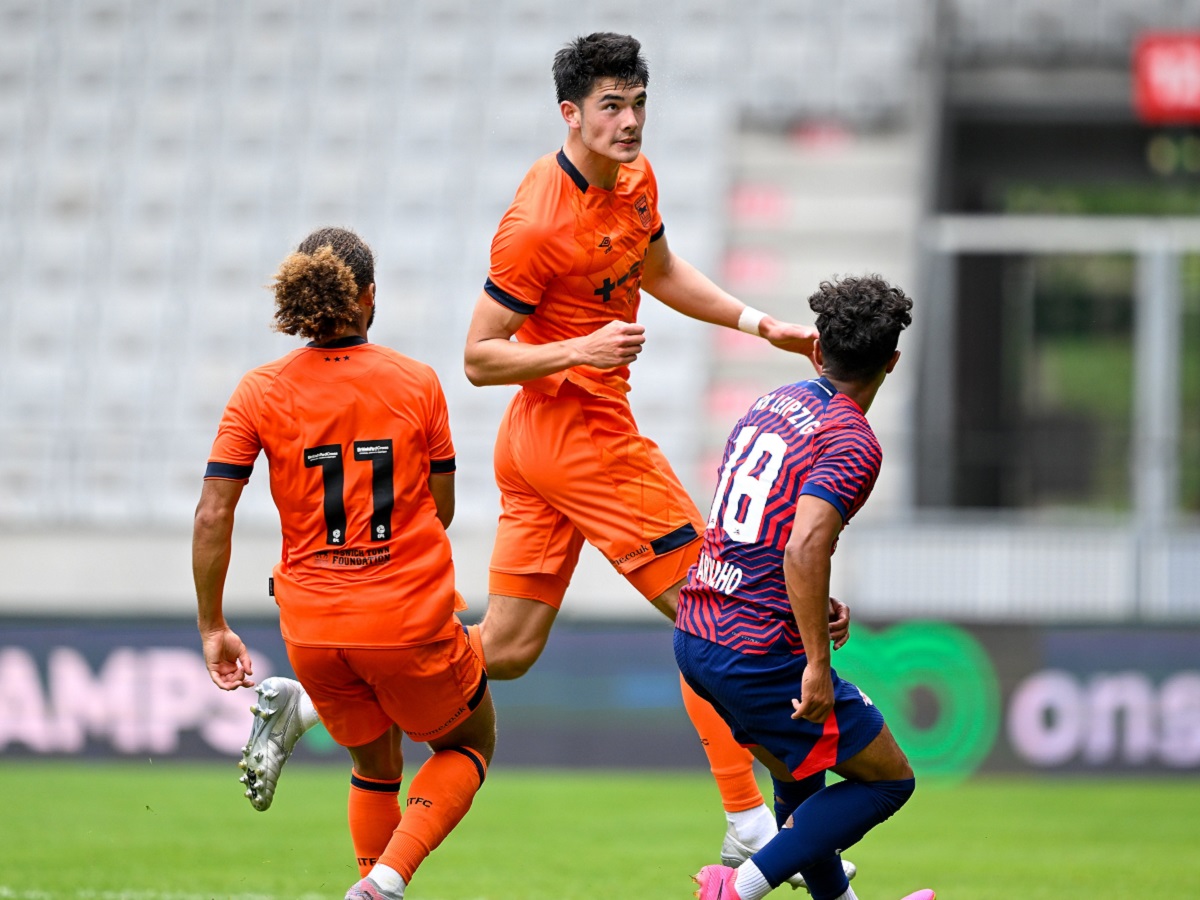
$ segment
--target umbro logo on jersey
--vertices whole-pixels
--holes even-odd
[[[612,243],[609,236],[605,236],[599,243],[598,248],[604,250],[605,254],[608,254],[612,249]]]

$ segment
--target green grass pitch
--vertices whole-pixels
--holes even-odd
[[[345,821],[347,770],[333,765],[293,765],[285,774],[273,809],[257,814],[240,795],[234,766],[153,763],[14,762],[0,764],[0,900],[174,900],[340,898],[356,877]],[[861,869],[854,886],[862,900],[893,900],[918,887],[933,886],[943,900],[1040,900],[1200,896],[1200,868],[1194,861],[1200,841],[1200,785],[1195,779],[1055,780],[1008,777],[980,779],[952,786],[922,785],[909,805],[847,854]],[[464,823],[420,869],[407,894],[414,900],[561,900],[625,897],[652,900],[691,897],[690,875],[716,856],[724,826],[714,788],[705,773],[533,771],[495,770]],[[804,898],[783,887],[771,896]]]

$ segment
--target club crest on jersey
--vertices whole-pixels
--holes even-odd
[[[651,227],[652,218],[648,200],[644,193],[635,201],[634,206],[639,216],[642,225],[647,228]]]

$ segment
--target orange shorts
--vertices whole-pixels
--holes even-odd
[[[584,540],[596,547],[646,599],[654,599],[683,578],[698,556],[704,520],[656,444],[639,433],[627,401],[623,397],[597,396],[565,381],[556,397],[522,389],[511,401],[500,426],[495,449],[495,473],[501,496],[501,514],[490,567],[490,593],[537,600],[559,608]]]
[[[377,739],[395,722],[413,741],[424,742],[438,738],[466,720],[484,698],[487,682],[481,660],[469,646],[465,633],[459,631],[452,639],[406,648],[369,648],[345,649],[287,644],[288,656],[294,672],[312,700],[322,722],[335,742],[346,747],[358,747]]]

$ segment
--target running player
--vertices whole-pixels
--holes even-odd
[[[252,685],[252,662],[243,643],[223,619],[222,600],[236,505],[260,451],[265,452],[283,536],[282,558],[274,569],[273,586],[289,660],[320,720],[353,760],[347,815],[361,879],[345,895],[348,900],[399,900],[418,866],[464,816],[484,779],[495,745],[495,718],[486,675],[457,618],[451,547],[445,531],[453,515],[455,462],[445,402],[438,378],[428,366],[366,341],[375,310],[374,260],[368,246],[350,231],[330,228],[311,233],[283,263],[275,279],[276,330],[310,339],[308,345],[245,375],[232,396],[218,429],[195,519],[193,564],[204,656],[214,682],[225,691]],[[261,686],[256,731],[243,760],[248,795],[261,809],[269,805],[280,765],[311,717],[298,684],[286,679],[267,679]],[[406,811],[400,816],[401,732],[434,751],[412,779]]]
[[[495,449],[495,474],[501,494],[501,513],[490,566],[489,603],[483,622],[469,631],[493,679],[522,676],[542,653],[585,540],[595,546],[628,581],[665,616],[674,620],[679,586],[698,556],[703,519],[656,444],[640,433],[627,400],[629,368],[643,348],[644,328],[636,322],[642,289],[684,316],[752,333],[787,351],[812,354],[816,330],[778,321],[744,305],[670,250],[659,210],[656,177],[641,148],[649,75],[638,41],[629,36],[598,32],[572,41],[555,55],[553,70],[559,109],[568,131],[562,149],[539,159],[525,176],[493,239],[489,274],[474,311],[465,346],[465,372],[475,385],[521,384],[501,423]],[[752,756],[733,742],[726,724],[684,684],[685,705],[706,750],[727,813],[728,829],[721,857],[735,865],[772,837],[777,829],[754,778]],[[847,615],[841,606],[835,614],[839,637],[845,637]]]
[[[865,415],[884,380],[897,363],[899,333],[911,323],[911,299],[875,276],[823,283],[810,299],[820,333],[813,357],[822,377],[784,386],[758,399],[731,431],[697,564],[680,593],[674,642],[676,658],[685,680],[718,710],[741,745],[751,747],[773,777],[778,835],[739,867],[706,866],[696,875],[701,900],[759,900],[799,871],[814,900],[855,900],[838,855],[899,809],[914,792],[914,774],[878,710],[862,692],[831,669],[828,616],[831,557],[840,532],[869,497],[880,467],[882,452]],[[826,788],[825,771],[831,769],[846,780]],[[932,890],[909,896],[933,900]]]

